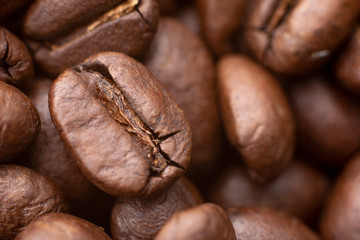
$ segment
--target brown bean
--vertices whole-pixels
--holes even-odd
[[[5,162],[16,157],[28,147],[40,130],[40,120],[38,112],[26,95],[16,88],[1,81],[0,82],[0,140],[0,162]]]
[[[328,60],[331,54],[346,36],[354,23],[359,12],[360,6],[360,1],[356,0],[330,0],[323,4],[316,4],[311,0],[270,0],[266,1],[258,0],[253,0],[251,3],[248,19],[245,25],[246,30],[244,36],[248,46],[255,57],[264,65],[276,71],[287,74],[303,74],[317,68]]]
[[[189,125],[184,115],[168,92],[150,73],[142,64],[124,54],[112,52],[108,52],[95,55],[76,67],[63,72],[55,81],[50,90],[49,99],[51,116],[57,129],[66,145],[70,153],[86,176],[97,186],[104,191],[114,196],[133,197],[156,195],[175,182],[179,177],[183,175],[190,161],[191,149],[191,135]]]
[[[91,240],[111,240],[111,238],[99,227],[87,221],[77,217],[68,214],[60,213],[49,213],[37,219],[29,224],[14,240],[38,240],[42,239],[63,240],[84,240],[82,239]]]
[[[266,181],[278,175],[290,161],[293,153],[294,137],[294,125],[290,109],[285,96],[281,88],[274,78],[262,68],[246,57],[239,55],[232,55],[222,58],[219,63],[217,71],[218,77],[222,115],[228,139],[242,156],[253,178],[259,181]]]
[[[0,239],[4,240],[13,239],[20,230],[21,230],[33,220],[49,212],[54,212],[65,211],[67,208],[65,204],[63,196],[58,187],[50,179],[39,174],[27,168],[15,165],[0,165],[0,231]]]
[[[320,240],[320,238],[305,225],[297,219],[284,214],[267,208],[257,207],[239,207],[237,208],[229,209],[228,213],[235,229],[237,239],[258,240],[272,239],[293,240]]]
[[[193,240],[236,240],[234,229],[228,215],[223,209],[216,205],[211,203],[206,203],[196,207],[176,213],[171,218],[160,231],[156,236],[154,240],[180,240],[184,239]]]
[[[334,185],[328,200],[325,206],[322,218],[320,222],[320,228],[321,234],[325,240],[339,239],[346,240],[356,240],[360,238],[359,227],[360,229],[360,217],[359,213],[360,205],[360,188],[359,190],[360,182],[360,155],[359,153],[352,157],[351,159],[344,169]]]

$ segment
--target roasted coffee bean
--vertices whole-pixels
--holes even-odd
[[[294,137],[294,126],[292,117],[287,100],[280,86],[276,81],[269,73],[246,57],[239,55],[230,55],[221,59],[217,68],[222,115],[228,138],[231,143],[242,156],[252,177],[256,180],[261,181],[266,181],[278,175],[290,161],[293,153]]]
[[[30,53],[24,43],[14,35],[6,29],[0,26],[0,80],[9,84],[15,85],[19,87],[27,88],[31,85],[30,82],[33,77],[34,73],[33,62]]]
[[[316,161],[328,167],[334,167],[339,166],[347,161],[350,156],[360,149],[360,106],[344,92],[334,86],[322,75],[310,77],[290,86],[289,93],[289,97],[292,103],[294,117],[296,121],[300,147],[303,153],[311,157]]]
[[[194,185],[183,177],[178,180],[175,184],[155,198],[144,200],[136,200],[116,203],[113,209],[111,219],[111,230],[113,239],[116,240],[124,239],[128,240],[153,239],[158,232],[162,227],[175,213],[195,206],[202,203],[202,199]]]
[[[0,0],[0,19],[4,19],[6,17],[10,15],[16,11],[20,8],[27,4],[27,3],[31,1],[32,0]]]
[[[60,36],[80,25],[99,17],[104,13],[112,9],[124,1],[122,0],[93,0],[84,2],[68,0],[69,1],[41,0],[36,0],[28,10],[24,20],[24,25],[23,29],[25,34],[39,40],[49,39]]]
[[[50,179],[39,174],[25,167],[14,165],[0,165],[0,239],[4,240],[13,239],[20,230],[21,230],[33,220],[49,212],[54,212],[65,211],[66,209],[63,196],[59,189]]]
[[[335,73],[340,83],[350,91],[359,95],[360,95],[360,70],[359,72],[360,64],[360,23],[358,23],[357,27],[347,45],[340,55],[335,67]]]
[[[239,207],[227,210],[234,227],[237,239],[258,240],[278,239],[285,240],[320,240],[320,238],[305,225],[297,219],[276,211],[270,209],[259,207]]]
[[[193,145],[192,158],[189,169],[191,175],[198,178],[210,173],[214,168],[218,159],[221,139],[219,136],[220,128],[215,82],[214,65],[209,53],[203,43],[199,38],[188,31],[182,24],[175,20],[170,18],[162,18],[159,24],[158,31],[151,46],[145,61],[145,64],[150,71],[170,92],[174,97],[189,121],[192,132],[193,140]]]
[[[119,2],[115,0],[97,0],[87,1],[80,5],[78,0],[67,1],[45,0],[36,0],[28,11],[24,20],[24,32],[30,38],[39,40],[29,42],[31,48],[34,53],[34,57],[38,64],[47,72],[53,74],[57,74],[70,67],[80,63],[86,58],[96,53],[106,51],[116,51],[125,53],[132,56],[139,56],[146,48],[149,45],[156,30],[158,18],[158,8],[156,0],[131,0],[121,1],[119,5],[109,10],[110,6],[113,6]]]
[[[95,55],[79,65],[62,73],[51,87],[49,100],[51,116],[57,129],[66,145],[70,153],[86,176],[97,186],[104,191],[114,196],[133,197],[154,195],[159,193],[172,184],[184,173],[190,160],[191,152],[191,134],[189,125],[184,115],[168,92],[150,73],[142,64],[124,54],[112,52],[108,52]]]
[[[51,119],[48,104],[48,94],[52,81],[44,78],[37,78],[31,91],[29,97],[38,110],[41,121],[41,129],[34,141],[22,157],[25,158],[24,164],[34,170],[52,178],[61,188],[69,204],[71,213],[76,214],[84,218],[89,219],[100,225],[102,219],[109,219],[106,214],[110,214],[112,200],[99,190],[91,183],[90,183],[77,166],[75,162],[69,155],[55,128]]]
[[[222,55],[231,52],[235,50],[235,43],[234,39],[236,35],[240,30],[241,25],[245,14],[246,6],[249,1],[245,0],[229,0],[225,1],[209,0],[197,0],[198,10],[201,17],[202,31],[207,42],[213,52],[217,55]]]
[[[77,217],[68,214],[60,213],[50,213],[45,215],[30,223],[14,240],[38,240],[42,239],[61,240],[111,240],[111,238],[99,227],[87,221]]]
[[[360,203],[360,152],[351,159],[339,177],[334,186],[327,202],[325,206],[322,218],[320,222],[320,229],[322,237],[326,240],[340,239],[343,240],[356,240],[360,239],[360,214],[359,216]]]
[[[209,196],[210,201],[218,204],[225,209],[241,206],[264,206],[283,211],[300,219],[308,223],[313,223],[318,219],[315,219],[320,212],[321,206],[325,198],[329,186],[329,182],[326,176],[303,163],[299,161],[294,161],[274,180],[266,184],[259,184],[253,181],[248,177],[246,172],[242,167],[236,166],[230,166],[224,170],[214,184],[211,184]]]
[[[26,95],[16,88],[1,81],[0,82],[0,154],[0,162],[5,162],[16,157],[28,147],[40,130],[40,119],[37,111]]]
[[[223,209],[216,205],[211,203],[206,203],[193,208],[176,213],[165,225],[156,236],[154,240],[181,240],[185,239],[190,240],[236,240],[234,229],[228,215]]]
[[[250,3],[248,15],[248,19],[246,20],[244,37],[248,47],[256,58],[264,65],[276,71],[287,74],[303,74],[317,68],[326,61],[334,50],[346,36],[354,23],[359,12],[360,6],[360,1],[356,0],[330,0],[323,4],[314,5],[313,0],[271,0],[267,1],[259,0],[255,0]]]

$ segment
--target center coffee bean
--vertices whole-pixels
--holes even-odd
[[[191,135],[189,125],[184,115],[168,92],[150,73],[142,64],[124,54],[107,52],[93,56],[81,64],[64,72],[59,76],[51,87],[49,101],[51,115],[55,125],[70,153],[77,162],[80,168],[89,179],[102,190],[112,195],[126,197],[147,196],[159,193],[172,184],[184,173],[190,160],[191,150]]]

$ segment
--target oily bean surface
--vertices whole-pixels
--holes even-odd
[[[102,190],[112,195],[125,197],[148,196],[159,193],[172,184],[184,173],[190,160],[191,150],[191,135],[189,125],[183,113],[166,90],[150,73],[142,64],[124,54],[110,52],[95,55],[79,65],[62,73],[52,85],[49,98],[51,115],[55,125],[73,158],[77,161],[78,166],[90,180]]]
[[[235,146],[237,150],[242,156],[253,178],[259,181],[267,181],[279,174],[290,161],[292,157],[294,144],[294,125],[291,112],[286,98],[280,86],[276,81],[268,72],[248,58],[240,55],[230,55],[221,59],[218,65],[217,72],[218,76],[221,108],[223,120],[228,138],[231,144]]]
[[[61,240],[111,240],[111,238],[99,227],[89,222],[78,217],[63,213],[49,213],[37,219],[29,224],[14,240],[38,240],[42,239]]]
[[[176,183],[156,197],[151,199],[145,200],[137,199],[137,200],[121,202],[116,203],[112,211],[111,222],[111,229],[113,240],[128,240],[153,239],[158,232],[163,226],[175,213],[195,206],[203,202],[198,191],[193,184],[183,177],[176,182]]]
[[[54,212],[65,211],[67,208],[64,202],[63,196],[58,187],[48,178],[39,174],[32,170],[18,165],[6,165],[2,164],[0,167],[0,214],[0,239],[4,240],[13,239],[19,231],[20,231],[33,220],[49,212]]]
[[[26,95],[16,88],[1,81],[0,82],[0,154],[0,162],[5,162],[16,157],[28,147],[40,130],[40,118],[36,109]]]
[[[165,225],[156,236],[154,240],[180,240],[184,239],[193,240],[236,240],[235,232],[228,215],[221,207],[211,203],[206,203],[193,208],[176,213]]]

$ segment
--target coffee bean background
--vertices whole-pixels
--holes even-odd
[[[64,239],[68,240],[91,239],[176,239],[207,240],[217,239],[292,240],[296,239],[353,240],[360,239],[360,115],[360,0],[329,0],[319,2],[308,0],[0,0],[0,240]]]

